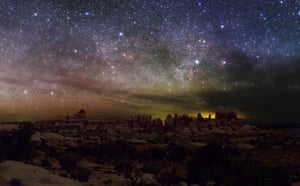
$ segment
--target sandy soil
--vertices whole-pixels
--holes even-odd
[[[6,186],[12,178],[16,178],[20,180],[24,186],[77,186],[81,186],[81,184],[77,182],[70,179],[58,176],[53,174],[49,171],[45,169],[35,166],[16,161],[5,161],[1,163],[0,164],[0,182],[1,182],[0,186]]]

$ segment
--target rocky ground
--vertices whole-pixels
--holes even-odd
[[[213,185],[227,184],[232,185],[241,185],[240,181],[235,177],[237,173],[231,167],[239,168],[242,172],[240,176],[247,182],[255,177],[256,181],[247,185],[258,184],[264,182],[268,185],[281,185],[296,185],[299,180],[300,160],[300,135],[296,129],[283,130],[264,130],[248,125],[240,127],[221,126],[212,129],[187,127],[154,132],[145,131],[138,129],[131,129],[127,127],[109,126],[92,129],[87,126],[79,130],[72,127],[41,128],[31,124],[23,125],[11,124],[0,126],[0,143],[1,147],[0,180],[1,186],[12,185],[60,185],[77,185],[90,186],[113,185],[185,185],[189,183],[214,183]],[[225,177],[213,172],[225,172]],[[262,170],[256,176],[255,170]],[[200,172],[199,175],[193,175],[193,172]],[[278,176],[282,180],[276,180]]]

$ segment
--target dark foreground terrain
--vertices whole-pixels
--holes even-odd
[[[260,129],[249,125],[206,127],[195,128],[188,126],[147,130],[143,128],[115,122],[97,124],[85,121],[68,122],[18,123],[2,124],[0,136],[0,156],[2,163],[0,163],[0,185],[84,185],[88,186],[109,185],[141,185],[145,186],[168,185],[241,185],[245,186],[264,185],[280,186],[295,185],[299,182],[300,164],[300,130],[295,128],[289,129]]]

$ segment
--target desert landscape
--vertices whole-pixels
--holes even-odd
[[[300,0],[110,0],[0,0],[0,186],[300,186]]]
[[[28,122],[0,124],[1,132],[0,136],[1,152],[0,175],[1,185],[42,185],[81,185],[85,186],[120,185],[128,186],[143,185],[155,186],[164,185],[289,185],[299,185],[300,155],[300,129],[261,129],[249,124],[238,118],[234,112],[216,112],[216,119],[204,118],[199,113],[197,118],[191,118],[187,115],[167,115],[164,121],[160,118],[152,119],[150,115],[138,115],[131,117],[126,121],[120,120],[87,120],[85,110],[81,110],[73,116],[65,119],[32,123]]]

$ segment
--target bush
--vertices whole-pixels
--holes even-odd
[[[282,168],[272,169],[253,159],[248,154],[243,154],[236,149],[222,146],[218,144],[209,144],[209,145],[198,150],[193,156],[190,162],[188,163],[187,168],[188,177],[187,178],[189,184],[198,184],[202,185],[210,181],[214,181],[217,185],[232,186],[244,185],[245,186],[262,185],[266,186],[270,185],[278,185],[285,186],[289,185],[289,180],[288,173]]]
[[[21,180],[20,180],[16,178],[12,178],[9,182],[10,186],[21,186],[22,184]]]
[[[106,162],[110,162],[119,159],[135,159],[136,157],[137,152],[136,148],[129,143],[122,141],[117,141],[115,142],[109,142],[102,144],[86,144],[73,148],[70,149],[70,152],[79,156],[80,157],[84,158],[84,157],[88,156],[96,158],[96,162],[101,162],[105,161]]]
[[[47,156],[54,157],[54,158],[59,156],[58,152],[57,151],[54,147],[46,145],[44,145],[41,150],[44,151]]]
[[[4,144],[2,138],[0,138],[0,161],[3,161],[7,159],[7,154],[6,156],[7,152],[7,144]]]
[[[167,159],[171,161],[175,161],[176,162],[185,160],[185,159],[187,156],[187,149],[184,147],[180,145],[178,145],[174,143],[170,143],[167,147],[166,149],[167,153]]]
[[[34,132],[34,129],[32,124],[27,122],[22,122],[19,127],[19,129],[14,131],[8,142],[10,144],[8,147],[8,152],[7,157],[10,157],[10,159],[15,160],[24,160],[22,159],[30,160],[32,157],[32,146],[30,140],[31,137]]]
[[[142,171],[145,173],[149,173],[155,175],[157,175],[159,173],[159,169],[157,167],[154,163],[145,163],[143,166]]]
[[[112,184],[112,180],[108,179],[107,179],[103,181],[104,185],[107,186],[111,186]]]
[[[182,180],[182,178],[177,174],[175,170],[170,171],[172,172],[162,172],[156,177],[158,181],[161,185],[179,185],[179,184]]]
[[[87,168],[80,167],[76,168],[76,169],[72,176],[73,178],[79,180],[81,182],[87,182],[91,174],[91,171]]]
[[[74,170],[76,166],[76,163],[77,161],[75,157],[70,155],[63,155],[59,157],[59,161],[62,168],[68,171]]]
[[[44,167],[50,167],[50,164],[48,159],[42,159],[41,162],[41,166]]]
[[[144,160],[154,161],[157,160],[164,160],[166,158],[166,154],[164,150],[162,148],[158,147],[152,147],[148,149],[143,152],[141,158]]]

